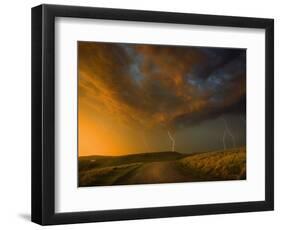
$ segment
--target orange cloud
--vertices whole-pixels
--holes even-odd
[[[143,138],[141,133],[158,129],[176,129],[178,125],[183,126],[218,116],[226,112],[233,112],[238,107],[239,112],[244,104],[245,93],[246,89],[245,68],[243,64],[244,53],[240,51],[211,51],[193,47],[125,44],[90,42],[78,42],[79,126],[79,151],[83,154],[109,154],[119,154],[127,152],[143,151],[143,144],[139,140]]]

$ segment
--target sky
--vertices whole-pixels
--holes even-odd
[[[78,41],[78,144],[79,156],[92,155],[119,155],[150,152],[177,151],[183,153],[189,153],[218,150],[242,146],[246,145],[246,49],[198,47],[162,45],[118,43],[88,42]]]

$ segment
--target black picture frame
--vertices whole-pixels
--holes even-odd
[[[65,224],[91,222],[154,218],[201,215],[274,210],[274,205],[274,20],[270,19],[239,17],[164,12],[102,8],[50,5],[42,5],[32,8],[32,211],[32,221],[42,225]],[[265,71],[266,109],[265,172],[265,200],[234,203],[228,203],[178,206],[97,211],[59,213],[55,213],[55,86],[55,49],[54,44],[55,30],[55,17],[63,17],[116,20],[163,23],[202,25],[265,29]]]

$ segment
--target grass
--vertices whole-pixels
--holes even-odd
[[[206,180],[225,180],[246,179],[246,152],[245,148],[237,148],[239,149],[234,149],[226,151],[221,151],[206,153],[197,154],[192,156],[185,157],[179,161],[179,166],[183,172],[190,175],[190,174],[199,181]]]
[[[209,181],[232,180],[241,180],[246,179],[246,148],[239,148],[222,151],[207,152],[190,154],[184,154],[176,152],[146,153],[121,156],[88,156],[79,158],[79,186],[101,186],[123,184],[163,183],[172,181],[179,182]]]
[[[121,165],[136,163],[154,162],[157,161],[168,161],[180,159],[186,155],[180,153],[174,152],[157,152],[155,153],[147,153],[133,154],[121,156],[91,156],[79,157],[79,171],[89,170],[95,168],[95,169],[105,167]]]
[[[117,180],[121,178],[124,178],[127,174],[140,166],[140,163],[133,163],[135,164],[130,164],[118,166],[113,166],[97,168],[94,169],[81,171],[79,174],[79,186],[84,187],[82,186],[95,185],[108,185],[117,184]]]

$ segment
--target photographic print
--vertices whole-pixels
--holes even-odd
[[[42,4],[32,8],[31,39],[31,76],[32,134],[31,153],[32,159],[31,220],[41,225],[65,224],[203,215],[210,215],[274,210],[274,18],[262,18],[182,13]]]
[[[78,187],[186,182],[240,180],[246,180],[246,49],[165,45],[145,44],[112,43],[85,41],[78,41],[78,157]]]

